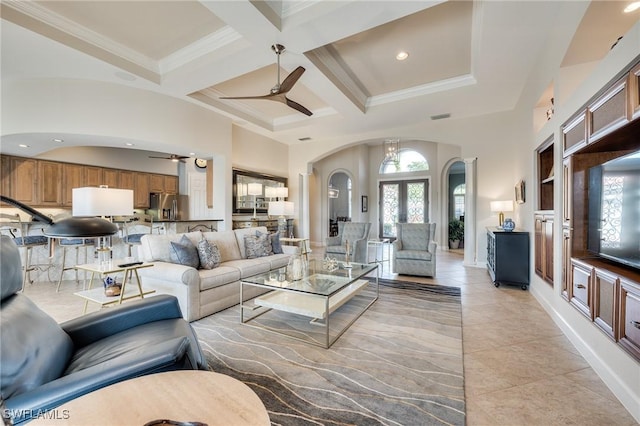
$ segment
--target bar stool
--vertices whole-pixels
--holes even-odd
[[[75,280],[78,285],[79,283],[79,279],[78,270],[74,267],[79,264],[79,258],[80,248],[85,249],[85,263],[89,263],[88,249],[90,248],[93,250],[95,246],[95,239],[75,238],[58,238],[58,243],[62,250],[61,269],[56,289],[56,292],[59,292],[65,271],[71,270],[75,270]],[[74,266],[68,266],[70,267],[65,266],[67,251],[70,247],[75,249],[75,261]]]
[[[145,214],[136,214],[125,218],[124,227],[125,236],[123,240],[128,247],[128,256],[132,257],[132,247],[135,246],[141,245],[141,238],[145,235],[152,234],[153,230],[153,216]]]
[[[39,268],[31,263],[32,255],[32,249],[41,246],[48,246],[50,240],[44,235],[28,235],[28,224],[22,221],[19,214],[0,213],[0,232],[11,237],[15,244],[20,248],[24,249],[23,274],[23,286],[21,290],[24,290],[24,283],[28,282],[33,284],[30,272]]]

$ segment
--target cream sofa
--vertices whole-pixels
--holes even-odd
[[[284,253],[247,260],[245,252],[244,236],[258,232],[267,233],[266,226],[218,232],[193,232],[181,234],[159,235],[155,234],[143,236],[138,251],[138,259],[155,263],[153,267],[140,269],[139,273],[144,287],[156,290],[156,294],[170,294],[176,296],[185,319],[189,321],[194,321],[237,304],[240,298],[240,280],[249,276],[286,266],[292,253],[298,248],[291,246],[282,246]],[[179,241],[184,234],[196,245],[203,236],[208,240],[216,243],[220,252],[221,262],[219,266],[211,270],[199,269],[171,262],[170,243]],[[263,289],[246,286],[244,290],[245,300],[264,292]]]

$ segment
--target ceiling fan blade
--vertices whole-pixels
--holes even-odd
[[[286,93],[292,89],[292,88],[305,71],[305,68],[299,65],[295,70],[290,73],[284,80],[280,86],[279,93]]]
[[[149,156],[149,158],[162,159],[171,159],[171,157],[163,157],[153,156]]]
[[[312,116],[313,114],[312,112],[305,107],[300,104],[285,97],[286,103],[286,105],[308,116]]]

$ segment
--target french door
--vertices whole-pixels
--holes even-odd
[[[396,223],[424,223],[429,222],[428,211],[428,179],[421,179],[419,180],[381,181],[379,188],[379,235],[383,238],[395,239],[397,235],[396,232]]]

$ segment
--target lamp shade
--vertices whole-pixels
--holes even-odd
[[[294,203],[285,201],[277,201],[273,202],[269,202],[268,215],[273,216],[290,216],[294,214]]]
[[[268,198],[276,198],[277,196],[277,187],[267,186],[265,188],[265,197]]]
[[[252,195],[256,196],[258,195],[262,195],[262,184],[258,183],[248,183],[247,187],[247,191],[248,195]]]
[[[492,212],[509,212],[513,211],[513,201],[509,200],[505,200],[507,201],[491,201],[490,204],[490,208]]]
[[[131,215],[133,212],[133,190],[119,189],[103,187],[84,187],[82,188],[72,188],[72,215],[81,217],[94,216],[110,216]]]
[[[287,198],[288,196],[288,188],[286,187],[276,187],[275,189],[275,193],[277,198]]]

